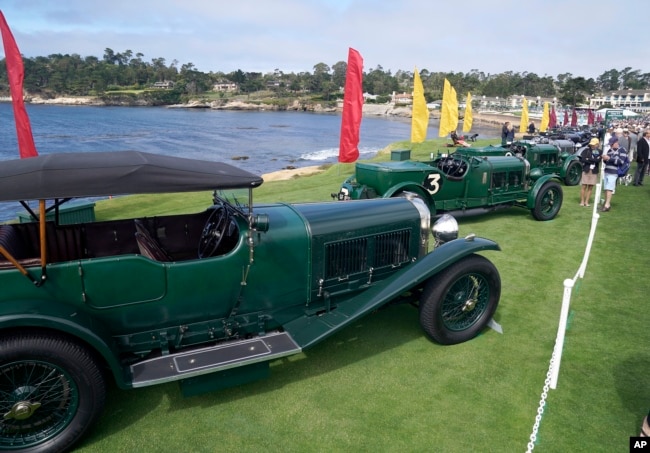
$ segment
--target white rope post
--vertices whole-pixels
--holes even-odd
[[[551,378],[551,388],[556,389],[562,353],[569,310],[571,295],[574,284],[574,280],[570,279],[564,279],[564,291],[561,312],[555,347],[555,360],[553,366]]]

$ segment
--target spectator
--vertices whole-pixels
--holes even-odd
[[[618,167],[622,165],[627,158],[627,150],[619,146],[618,137],[612,136],[609,141],[609,150],[602,158],[605,164],[604,177],[605,202],[600,212],[608,212],[611,208],[611,199],[616,187],[616,183],[618,178]]]
[[[536,129],[533,121],[531,120],[528,126],[527,131],[530,134],[534,134]]]
[[[502,145],[506,145],[508,141],[509,132],[512,128],[511,123],[507,121],[503,124],[501,134]]]
[[[588,144],[588,148],[583,150],[580,156],[583,169],[581,183],[580,206],[590,206],[589,202],[593,189],[597,182],[600,162],[602,158],[599,147],[600,141],[596,138],[592,138]]]
[[[636,154],[640,131],[635,125],[632,129],[629,129],[629,133],[630,143],[628,151],[628,157],[631,162]]]
[[[452,131],[450,135],[451,138],[453,142],[453,146],[457,146],[470,147],[472,146],[466,142],[465,143],[464,136],[460,136],[455,132],[457,131]]]
[[[514,142],[515,130],[513,125],[511,123],[509,126],[507,137],[507,142],[510,143]]]
[[[628,151],[628,155],[630,154],[631,146],[631,141],[630,134],[628,128],[623,128],[622,133],[621,135],[618,135],[619,143],[619,147],[624,149]]]
[[[649,161],[650,155],[650,129],[643,132],[643,137],[638,141],[637,146],[637,156],[636,160],[637,164],[637,169],[634,176],[634,180],[633,185],[638,186],[643,185],[644,177],[646,173]]]
[[[606,130],[604,134],[603,139],[602,141],[605,147],[603,151],[605,152],[608,150],[608,146],[609,140],[614,134],[614,128],[610,125]]]

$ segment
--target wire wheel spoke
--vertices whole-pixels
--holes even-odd
[[[77,410],[78,394],[75,384],[64,371],[49,363],[37,361],[22,361],[3,365],[0,369],[0,447],[16,447],[33,444],[47,439],[57,434],[67,426]]]
[[[489,286],[483,276],[476,274],[469,274],[461,277],[452,284],[443,302],[442,309],[442,318],[445,326],[451,330],[463,330],[474,324],[481,316],[484,312],[488,304],[489,296]]]

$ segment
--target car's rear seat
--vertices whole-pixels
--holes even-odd
[[[14,228],[10,225],[0,225],[0,245],[16,260],[23,266],[29,266],[40,265],[40,259],[28,256],[28,250],[24,243]],[[14,267],[13,263],[0,253],[0,269],[4,269]]]

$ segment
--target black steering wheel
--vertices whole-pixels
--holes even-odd
[[[198,246],[198,258],[205,258],[213,256],[218,249],[223,239],[226,235],[227,228],[230,223],[230,214],[227,208],[223,206],[220,206],[215,208],[208,218],[203,228]]]
[[[462,172],[463,163],[462,159],[457,156],[447,156],[441,163],[440,169],[447,175],[453,177],[462,175],[463,171]]]

